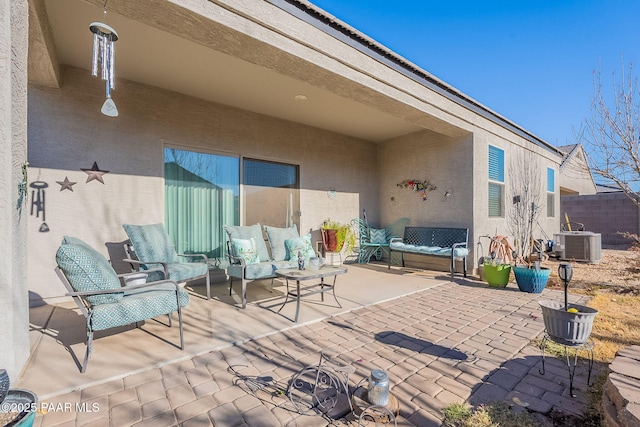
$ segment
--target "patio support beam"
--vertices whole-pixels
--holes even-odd
[[[26,251],[27,231],[26,206],[20,216],[17,209],[18,187],[23,178],[22,165],[27,161],[27,57],[28,35],[28,4],[23,0],[0,0],[0,237],[0,313],[0,368],[6,368],[12,380],[16,381],[29,355],[29,324]]]
[[[29,50],[28,75],[30,83],[56,88],[60,88],[60,65],[58,60],[52,32],[45,6],[44,0],[29,0]]]

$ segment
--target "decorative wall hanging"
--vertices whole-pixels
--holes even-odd
[[[93,35],[92,74],[92,76],[97,77],[99,73],[99,67],[101,79],[106,82],[106,99],[101,109],[102,114],[112,117],[118,117],[118,112],[117,108],[111,97],[111,92],[115,86],[115,47],[114,43],[118,40],[118,33],[111,27],[103,22],[93,22],[88,26]],[[103,20],[106,21],[107,8],[106,10],[107,1],[105,1],[103,8]]]
[[[42,213],[42,222],[46,221],[46,208],[45,204],[46,200],[45,193],[45,189],[48,188],[48,183],[41,181],[35,181],[30,184],[30,187],[33,189],[31,195],[31,209],[30,213],[33,217],[34,213],[34,208],[36,218],[40,218],[40,213]]]
[[[22,179],[18,186],[18,198],[16,207],[18,212],[18,216],[21,217],[22,209],[26,201],[27,194],[28,172],[27,168],[29,163],[28,162],[24,162],[21,167],[22,171]]]
[[[453,197],[453,189],[451,188],[447,188],[449,189],[446,189],[441,198],[441,201],[444,202]]]
[[[397,184],[398,187],[405,188],[415,191],[420,192],[423,201],[427,201],[427,192],[436,190],[437,188],[436,186],[431,184],[428,180],[421,181],[415,180],[405,180]]]
[[[90,182],[91,181],[96,180],[104,184],[103,177],[104,174],[109,173],[109,171],[100,170],[97,164],[97,162],[94,162],[92,168],[90,169],[80,169],[83,171],[88,174],[87,180],[86,183]]]
[[[69,177],[65,177],[64,181],[57,181],[55,182],[61,186],[60,191],[67,190],[74,191],[72,187],[72,186],[76,184],[78,182],[70,182],[68,178]]]

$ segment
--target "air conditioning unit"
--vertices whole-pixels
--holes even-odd
[[[601,234],[597,233],[582,231],[564,232],[558,234],[554,234],[554,252],[561,260],[578,261],[593,263],[599,263],[601,259]]]

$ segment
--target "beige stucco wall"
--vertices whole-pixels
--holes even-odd
[[[0,254],[0,349],[0,368],[6,369],[12,381],[16,381],[29,355],[27,272],[26,256],[27,248],[25,210],[21,216],[16,208],[18,199],[18,185],[23,180],[22,165],[26,161],[27,145],[26,121],[27,109],[27,58],[28,12],[27,3],[19,0],[0,0],[0,236]]]
[[[29,93],[29,156],[32,179],[46,182],[46,222],[50,231],[40,232],[43,217],[29,216],[29,290],[49,301],[65,292],[54,273],[56,249],[64,235],[73,235],[83,239],[107,255],[105,244],[126,239],[121,223],[152,223],[164,221],[163,147],[167,144],[297,164],[301,167],[301,230],[317,229],[325,218],[346,221],[357,216],[363,206],[377,206],[378,193],[362,192],[362,188],[376,180],[377,157],[375,144],[318,129],[207,102],[132,82],[120,81],[114,97],[121,115],[117,118],[110,118],[98,113],[103,100],[103,85],[86,71],[70,68],[64,71],[61,90],[32,86]],[[104,175],[104,185],[96,181],[85,183],[87,176],[80,168],[91,168],[93,162],[110,173]],[[63,181],[66,176],[75,184],[72,191],[62,191],[56,181]],[[337,196],[331,200],[326,193],[331,188],[336,188]]]
[[[491,236],[500,235],[506,236],[513,245],[514,237],[510,232],[509,221],[509,211],[513,196],[521,193],[511,184],[518,179],[510,173],[510,163],[521,156],[526,156],[531,152],[539,174],[539,186],[540,190],[539,207],[540,211],[534,230],[534,238],[552,239],[559,228],[559,196],[558,175],[559,157],[544,149],[513,135],[508,139],[486,131],[482,129],[476,129],[474,136],[474,179],[474,239],[471,243],[476,247],[480,236],[487,235]],[[504,166],[505,170],[505,216],[500,218],[494,217],[488,217],[488,154],[489,144],[505,150]],[[552,168],[555,172],[555,216],[547,217],[547,167]],[[478,257],[488,253],[488,240],[481,238],[483,253],[479,250],[474,251],[473,264],[474,269],[477,264]]]
[[[473,140],[471,134],[459,137],[450,137],[426,130],[390,140],[380,145],[378,162],[379,172],[378,182],[381,218],[380,223],[372,223],[383,227],[402,217],[409,218],[411,225],[420,226],[473,228]],[[431,257],[413,256],[409,254],[405,256],[407,265],[448,270],[448,260]],[[420,193],[397,185],[405,180],[430,181],[437,189],[427,192],[427,200],[423,201]],[[451,190],[452,196],[442,199],[446,190]],[[472,233],[468,238],[473,241]]]
[[[449,137],[430,131],[422,131],[386,142],[380,146],[378,163],[379,171],[378,187],[380,201],[381,225],[384,226],[401,217],[408,217],[413,225],[421,226],[464,227],[471,227],[473,219],[471,198],[473,190],[472,173],[473,165],[471,136],[456,138]],[[419,193],[396,185],[408,179],[421,181],[428,180],[438,189],[427,193],[427,200],[423,201]],[[447,189],[453,190],[453,196],[442,202],[442,196]]]

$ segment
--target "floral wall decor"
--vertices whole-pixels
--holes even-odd
[[[427,201],[427,192],[436,190],[437,188],[435,185],[431,184],[429,180],[420,181],[418,180],[405,180],[397,184],[398,187],[405,188],[415,191],[420,192],[423,201]]]

